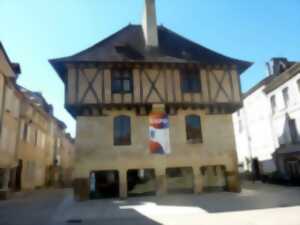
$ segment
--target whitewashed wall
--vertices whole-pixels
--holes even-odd
[[[289,115],[290,119],[295,119],[298,132],[298,139],[300,142],[300,134],[299,136],[300,130],[300,90],[297,81],[300,80],[300,73],[291,79],[286,82],[271,92],[267,96],[269,100],[272,96],[276,96],[276,103],[277,107],[273,115],[272,115],[274,127],[275,133],[276,131],[276,136],[279,140],[278,144],[289,144],[291,141],[291,137],[289,127],[286,120],[286,115]],[[289,88],[289,96],[290,100],[287,108],[285,105],[283,96],[282,92],[284,88]]]
[[[262,163],[262,168],[265,173],[271,172],[275,170],[275,166],[272,157],[272,153],[274,152],[277,145],[277,141],[274,137],[271,119],[272,119],[271,105],[269,99],[263,90],[265,86],[262,86],[244,99],[243,102],[243,108],[237,112],[233,114],[234,127],[236,144],[238,154],[239,162],[243,164],[244,171],[251,168],[247,167],[247,162],[246,158],[250,159],[257,157]],[[240,127],[242,124],[242,130]]]

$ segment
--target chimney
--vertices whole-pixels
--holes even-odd
[[[158,47],[159,43],[158,42],[158,36],[157,21],[156,17],[155,0],[145,0],[145,7],[143,21],[142,25],[143,29],[144,36],[146,47],[149,48]]]
[[[268,74],[269,76],[274,75],[276,76],[280,74],[285,71],[288,67],[288,62],[287,58],[272,58],[267,64]]]

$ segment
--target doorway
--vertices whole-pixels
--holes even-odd
[[[113,198],[119,197],[119,176],[118,171],[114,170],[111,170],[107,171],[94,171],[90,173],[90,198],[92,199]]]
[[[16,178],[15,185],[16,191],[20,191],[22,187],[22,176],[23,162],[24,161],[20,160],[18,161],[18,165],[16,169]]]

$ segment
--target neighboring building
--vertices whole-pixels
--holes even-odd
[[[71,170],[72,166],[70,162],[67,169],[62,167],[60,161],[61,156],[70,157],[70,159],[65,159],[71,161],[74,153],[72,144],[67,137],[65,132],[66,126],[65,124],[53,116],[53,109],[51,105],[49,105],[41,94],[37,92],[32,92],[22,87],[19,87],[21,93],[23,93],[24,98],[21,104],[21,117],[20,134],[18,146],[18,154],[19,164],[22,169],[21,175],[20,186],[21,189],[33,189],[38,187],[42,187],[46,185],[58,185],[69,182],[71,173],[65,182],[63,176],[66,169]],[[65,147],[61,145],[64,141],[70,143],[70,144]],[[73,154],[68,154],[70,152]]]
[[[251,63],[227,57],[197,44],[156,23],[154,0],[146,0],[145,15],[143,26],[137,25],[129,25],[116,33],[86,50],[72,56],[50,61],[65,84],[66,89],[66,109],[77,119],[76,151],[74,177],[75,198],[82,200],[88,199],[90,194],[97,196],[105,196],[105,191],[109,190],[124,198],[135,190],[137,185],[149,185],[155,193],[162,194],[172,189],[183,181],[197,194],[205,189],[221,189],[226,188],[231,191],[240,191],[237,169],[237,161],[232,120],[231,114],[241,106],[240,83],[239,75],[249,67]]]
[[[269,100],[270,100],[272,112],[272,119],[275,137],[277,141],[276,151],[274,152],[273,157],[278,170],[283,178],[286,179],[300,182],[300,63],[297,62],[287,69],[267,85],[265,91]]]
[[[21,105],[21,118],[20,133],[18,147],[18,152],[19,166],[22,167],[21,184],[21,189],[33,189],[37,187],[41,187],[45,185],[46,177],[46,167],[46,160],[45,158],[47,150],[46,149],[46,141],[49,131],[49,125],[51,122],[52,107],[47,104],[43,98],[40,93],[35,93],[28,90],[20,86],[20,90],[23,94],[23,97]]]
[[[252,170],[258,179],[262,175],[266,175],[276,171],[276,167],[286,180],[300,172],[299,153],[300,149],[298,145],[299,141],[300,116],[299,111],[300,104],[299,100],[300,92],[299,86],[300,84],[299,63],[291,62],[284,58],[274,58],[268,64],[268,76],[243,95],[243,107],[233,115],[235,132],[239,161],[244,170]]]
[[[61,164],[61,177],[62,185],[65,186],[71,186],[72,184],[72,176],[74,163],[75,155],[75,144],[73,139],[69,134],[65,134],[65,137],[63,137],[62,142],[62,149],[60,154]]]
[[[60,121],[53,116],[53,107],[46,102],[41,93],[30,91],[16,84],[17,78],[20,73],[20,65],[11,63],[0,41],[0,199],[6,199],[10,191],[26,190],[44,186],[49,183],[54,184],[69,184],[71,180],[74,154],[74,145],[71,137],[65,133],[66,126]],[[64,164],[60,166],[57,162],[58,157],[64,157]],[[57,140],[65,145],[56,146]],[[56,173],[50,173],[54,170],[59,171]]]
[[[6,53],[4,48],[0,41],[0,199],[7,198],[9,193],[9,189],[14,188],[16,172],[17,161],[16,160],[16,146],[18,134],[19,119],[20,97],[15,84],[17,77],[20,72],[20,68],[18,64],[11,63]]]

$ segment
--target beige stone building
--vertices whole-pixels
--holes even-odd
[[[157,26],[154,0],[146,0],[143,25],[129,25],[116,33],[91,47],[75,55],[50,61],[65,84],[66,89],[66,108],[77,120],[76,151],[74,175],[75,198],[82,200],[92,197],[105,197],[109,195],[117,195],[123,198],[132,195],[154,192],[161,194],[175,190],[188,190],[198,194],[204,190],[226,189],[232,191],[240,191],[237,170],[237,160],[231,115],[241,104],[240,76],[252,63],[227,57],[195,43],[162,26]]]
[[[10,189],[14,186],[14,182],[16,173],[15,169],[17,164],[16,157],[16,145],[18,133],[19,119],[20,99],[20,95],[17,90],[15,82],[20,72],[20,68],[18,64],[11,63],[7,55],[3,46],[0,41],[0,198],[6,198],[8,194]]]
[[[36,92],[32,92],[20,86],[19,88],[24,97],[21,104],[21,111],[20,132],[18,146],[18,155],[19,163],[22,168],[21,182],[21,189],[33,189],[38,187],[42,187],[46,185],[57,185],[66,182],[64,179],[65,170],[71,170],[72,166],[72,160],[74,152],[74,148],[71,139],[67,135],[65,131],[66,127],[64,123],[53,116],[53,107],[49,105],[40,93]],[[62,156],[68,163],[66,166],[62,167],[61,160]],[[68,182],[71,178],[71,174],[66,178]],[[63,143],[69,143],[65,147]]]
[[[74,146],[72,138],[65,131],[66,125],[53,116],[53,107],[46,102],[41,93],[30,91],[16,84],[17,78],[20,73],[20,65],[11,63],[0,41],[0,198],[6,199],[11,191],[29,190],[47,185],[64,184],[69,184],[72,178],[72,172],[74,153]],[[59,158],[63,158],[63,163],[59,164]]]

